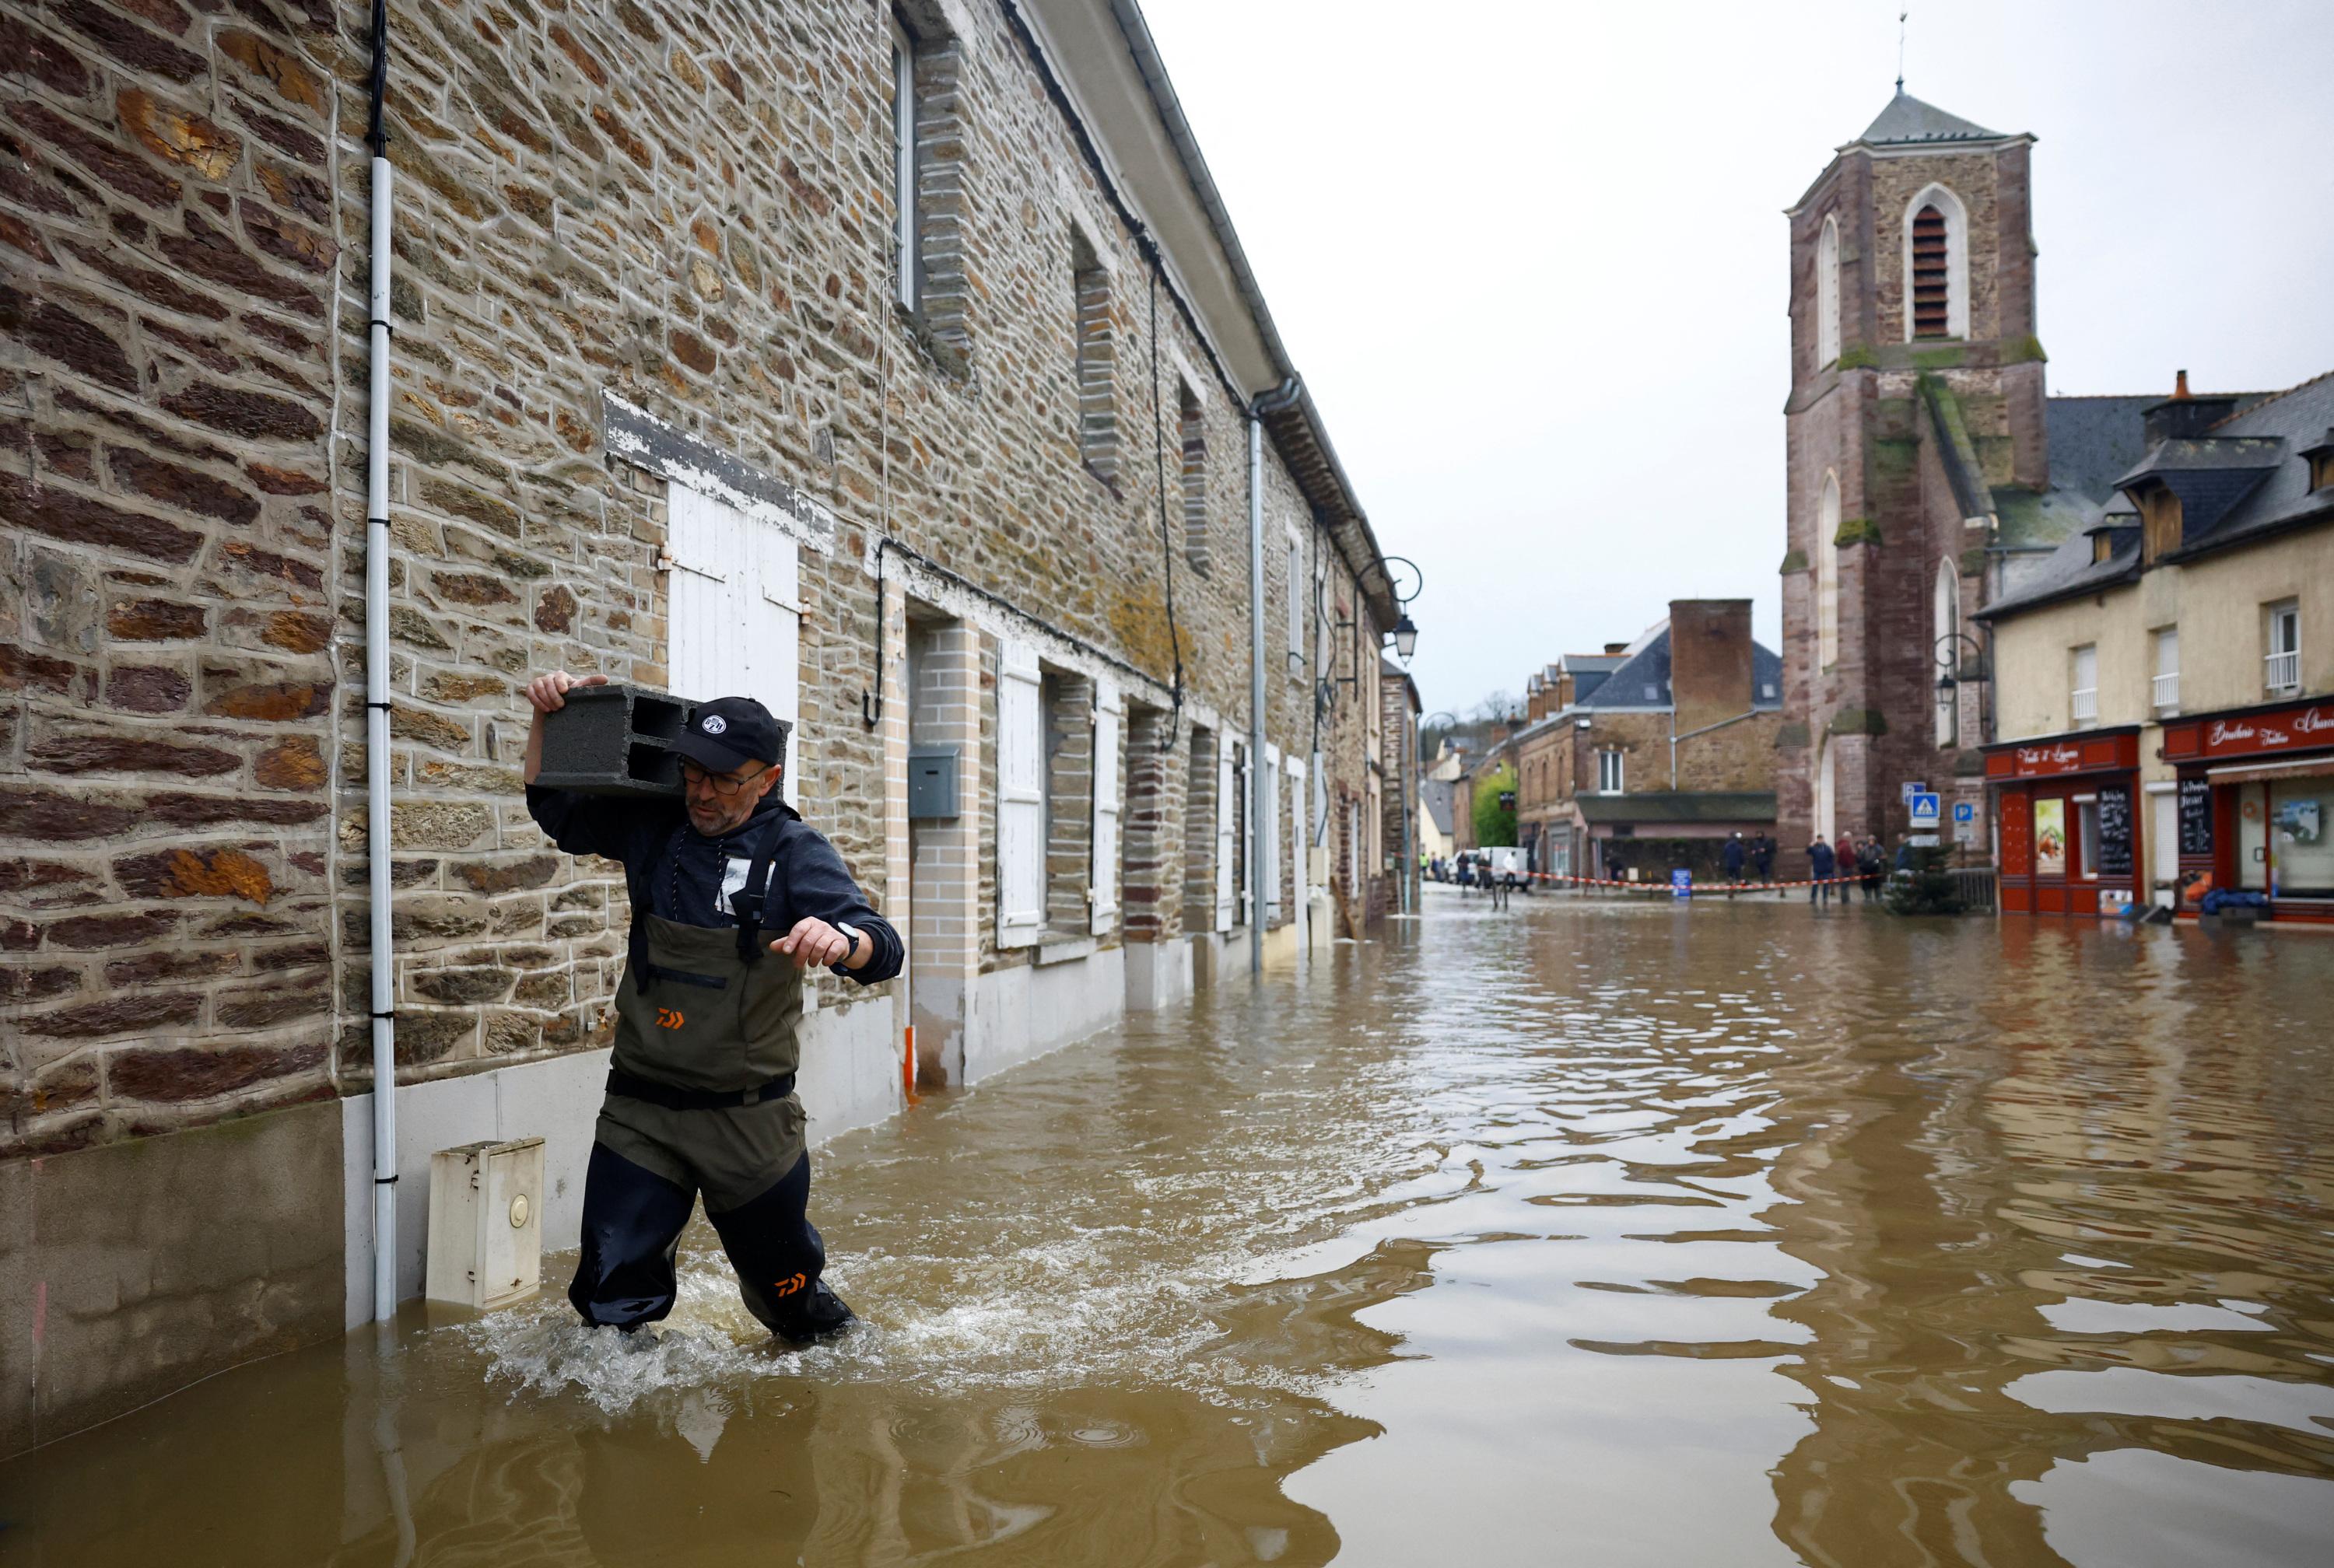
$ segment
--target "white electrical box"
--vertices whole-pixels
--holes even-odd
[[[426,1293],[429,1299],[489,1311],[534,1294],[540,1283],[544,1139],[532,1138],[503,1142],[487,1141],[437,1151],[431,1160]]]

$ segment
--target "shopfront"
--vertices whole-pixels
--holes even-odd
[[[1993,799],[1999,854],[2000,907],[2003,913],[2096,916],[2118,913],[2136,898],[2142,858],[2137,726],[2011,742],[1986,748],[1986,776]]]
[[[2164,726],[2163,757],[2177,768],[2181,913],[2194,914],[2204,893],[2214,888],[2237,890],[2266,897],[2272,919],[2334,922],[2334,700],[2320,699],[2183,717]]]

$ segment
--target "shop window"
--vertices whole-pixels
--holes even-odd
[[[2086,880],[2097,880],[2099,857],[2099,808],[2097,795],[2075,796],[2071,803],[2075,814],[2075,853],[2073,864],[2078,874]]]
[[[2098,666],[2096,643],[2072,649],[2070,655],[2071,673],[2070,716],[2073,727],[2095,726],[2098,718]]]
[[[2277,897],[2334,898],[2334,777],[2278,781],[2269,787],[2269,807]]]
[[[2287,695],[2298,691],[2300,683],[2298,601],[2290,600],[2266,607],[2267,653],[2265,662],[2265,688],[2270,695]]]

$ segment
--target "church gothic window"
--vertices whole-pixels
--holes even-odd
[[[1815,557],[1817,572],[1818,669],[1828,668],[1837,660],[1839,640],[1839,563],[1840,494],[1835,473],[1826,472],[1818,510]]]
[[[1965,679],[1970,672],[1961,667],[1960,643],[1961,620],[1959,578],[1953,562],[1941,560],[1934,589],[1935,655],[1942,668]],[[1942,747],[1959,744],[1959,705],[1957,687],[1948,688],[1936,711],[1935,744]]]
[[[1839,232],[1836,217],[1827,216],[1820,233],[1816,254],[1816,302],[1817,369],[1820,370],[1837,361],[1840,354],[1839,301]]]
[[[1905,229],[1905,289],[1906,341],[1963,339],[1969,335],[1967,218],[1961,201],[1944,186],[1933,184],[1924,188],[1907,207]]]

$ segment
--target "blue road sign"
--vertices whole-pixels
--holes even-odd
[[[1974,803],[1967,802],[1956,802],[1953,811],[1953,820],[1957,825],[1973,822],[1976,819],[1976,807]]]
[[[1941,796],[1934,791],[1914,794],[1910,798],[1910,822],[1913,830],[1934,829],[1939,825],[1941,815]]]
[[[1675,868],[1671,874],[1673,898],[1687,899],[1692,897],[1692,874],[1690,870],[1683,868]]]

